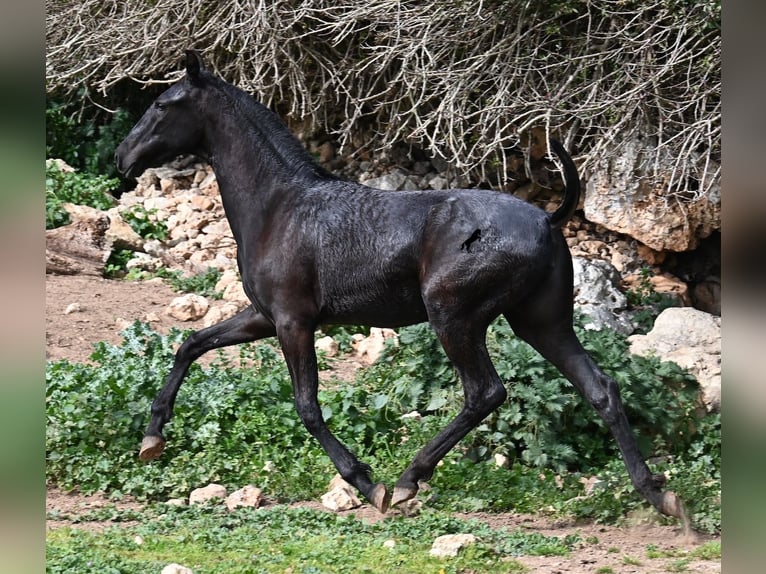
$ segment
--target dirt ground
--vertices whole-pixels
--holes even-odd
[[[567,557],[545,557],[525,556],[518,559],[528,566],[531,572],[581,574],[687,572],[709,574],[721,572],[721,561],[683,560],[684,554],[714,538],[693,533],[685,533],[683,527],[661,525],[646,517],[635,519],[620,527],[562,522],[540,515],[472,513],[460,515],[482,520],[494,527],[522,528],[549,536],[564,536],[578,532],[584,543]],[[135,320],[149,321],[155,329],[163,333],[173,326],[196,329],[202,327],[202,321],[180,323],[165,313],[166,305],[179,294],[161,282],[128,282],[102,279],[95,277],[46,275],[46,355],[49,360],[87,361],[95,342],[104,341],[120,344],[120,331]],[[101,496],[84,496],[50,487],[47,492],[46,511],[73,517],[105,505],[115,504],[135,507],[139,504],[129,500],[115,503]],[[351,512],[363,520],[379,520],[382,516],[374,509],[366,505]],[[648,544],[674,555],[666,558],[647,558]],[[77,522],[76,527],[98,529],[109,524],[102,522]],[[49,520],[46,527],[55,528],[72,523],[68,521]],[[344,368],[350,374],[359,366],[351,360]],[[302,505],[322,509],[319,501],[308,501]]]

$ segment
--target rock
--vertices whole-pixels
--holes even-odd
[[[171,498],[173,499],[168,499],[165,503],[166,505],[171,506],[186,506],[188,503],[186,499],[180,498]]]
[[[70,313],[80,312],[83,310],[82,306],[78,303],[74,302],[76,303],[71,303],[68,305],[64,311],[64,314],[67,315],[72,314]]]
[[[317,351],[324,352],[326,356],[333,357],[337,355],[339,350],[339,345],[333,338],[329,336],[325,336],[320,338],[315,341],[315,347]]]
[[[241,506],[256,508],[260,505],[263,499],[262,490],[252,485],[248,485],[230,494],[226,499],[226,505],[229,510],[233,510],[238,507],[243,507]]]
[[[223,300],[237,304],[241,308],[243,308],[251,304],[251,303],[245,292],[241,281],[237,280],[228,285],[224,290],[222,296]]]
[[[210,308],[204,316],[203,327],[211,326],[231,317],[235,315],[242,308],[238,305],[231,302],[224,302],[224,303]]]
[[[146,253],[137,252],[133,254],[132,258],[127,262],[125,266],[127,270],[136,269],[150,272],[154,272],[163,267],[163,263],[161,259],[152,256]]]
[[[398,337],[394,330],[386,328],[376,328],[374,327],[370,329],[370,335],[360,340],[354,339],[352,343],[357,358],[370,365],[377,361],[384,350],[387,340],[392,339],[396,345]]]
[[[76,172],[76,169],[68,165],[65,161],[61,159],[56,158],[54,159],[46,159],[46,168],[50,166],[51,164],[55,164],[58,170],[63,173],[72,173]]]
[[[190,493],[189,500],[189,505],[198,504],[202,504],[219,499],[225,499],[227,495],[227,492],[225,487],[219,484],[213,483],[201,488],[195,489]]]
[[[327,508],[334,511],[340,511],[349,510],[361,506],[361,502],[357,496],[354,488],[337,474],[331,481],[329,485],[329,491],[320,497],[322,504]]]
[[[692,308],[667,308],[657,318],[651,331],[645,335],[634,335],[628,338],[631,353],[639,355],[655,355],[663,361],[671,361],[688,370],[697,378],[702,390],[702,398],[708,410],[714,413],[720,409],[721,393],[721,318]]]
[[[403,189],[407,180],[407,176],[401,172],[395,171],[377,178],[370,179],[364,182],[364,185],[383,190],[399,190]]]
[[[441,175],[437,174],[427,179],[427,184],[430,189],[437,190],[443,190],[449,188],[449,182],[447,178]]]
[[[193,571],[187,567],[174,563],[172,563],[167,565],[162,569],[161,574],[193,574]]]
[[[589,221],[602,224],[609,229],[630,235],[656,251],[672,251],[681,252],[695,249],[699,242],[720,227],[720,184],[697,201],[682,201],[670,195],[667,189],[674,158],[660,157],[661,168],[668,173],[661,175],[661,180],[653,182],[646,172],[645,165],[654,163],[646,161],[647,151],[651,145],[636,139],[626,143],[622,150],[598,165],[587,182],[584,203],[585,216]],[[716,166],[710,166],[711,175]]]
[[[181,321],[193,321],[202,318],[207,312],[209,308],[209,303],[205,297],[195,294],[189,294],[174,298],[165,311],[174,318]]]
[[[668,295],[675,299],[680,306],[691,306],[691,300],[688,285],[679,279],[667,273],[653,276],[648,278],[652,288],[656,293]]]
[[[106,233],[109,227],[109,218],[102,212],[95,210],[96,214],[88,214],[68,225],[45,231],[46,247],[46,273],[70,275],[79,274],[103,277],[106,262],[111,254],[112,244]]]
[[[476,537],[471,534],[448,534],[437,537],[434,541],[430,550],[430,555],[441,558],[457,556],[460,549],[475,543]]]
[[[608,262],[601,260],[590,260],[577,257],[573,257],[574,281],[574,295],[575,307],[581,312],[588,317],[589,321],[584,328],[598,330],[607,327],[626,335],[633,332],[634,327],[629,319],[622,313],[627,311],[627,300],[625,296],[619,289],[621,278],[616,269]]]

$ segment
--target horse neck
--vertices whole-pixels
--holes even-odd
[[[275,203],[287,200],[321,179],[322,171],[318,166],[310,164],[310,155],[303,156],[296,150],[294,138],[287,128],[268,116],[271,112],[264,107],[259,113],[263,118],[249,117],[237,112],[237,107],[228,102],[228,106],[216,108],[228,110],[224,113],[218,113],[208,121],[206,149],[217,178],[224,208],[236,237],[241,229],[256,231],[264,225],[263,219],[273,208]],[[259,119],[265,119],[267,123],[263,126]],[[216,107],[206,106],[207,111]]]

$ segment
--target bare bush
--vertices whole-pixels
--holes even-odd
[[[547,2],[432,0],[394,2],[390,0],[304,1],[266,0],[99,0],[47,1],[47,86],[49,91],[66,92],[83,85],[104,92],[126,77],[145,83],[176,81],[179,56],[186,47],[200,48],[217,72],[270,105],[286,105],[285,113],[338,133],[343,144],[362,126],[377,126],[372,145],[380,149],[401,141],[413,142],[447,159],[462,172],[485,176],[490,170],[504,178],[509,171],[507,162],[532,127],[556,134],[576,151],[584,173],[638,141],[645,147],[643,172],[648,179],[663,179],[668,194],[695,200],[720,185],[721,86],[720,0],[579,1],[553,0]]]

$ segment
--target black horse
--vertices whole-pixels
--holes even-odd
[[[663,476],[651,474],[642,457],[625,414],[616,382],[602,372],[582,347],[573,330],[573,276],[570,253],[559,229],[577,207],[581,187],[575,165],[559,142],[548,142],[561,164],[566,187],[561,207],[549,214],[508,194],[482,190],[386,192],[337,178],[319,166],[275,114],[248,95],[207,71],[197,51],[186,51],[186,76],[158,97],[115,152],[119,171],[131,178],[180,154],[192,153],[210,162],[217,176],[224,209],[238,247],[238,264],[245,291],[253,304],[228,320],[193,333],[180,347],[164,387],[155,399],[139,456],[146,461],[160,456],[165,446],[162,428],[171,418],[175,399],[190,364],[210,349],[277,336],[292,378],[296,409],[309,432],[319,441],[344,479],[353,485],[381,512],[416,495],[419,481],[429,479],[441,458],[506,399],[507,393],[491,362],[485,344],[486,328],[502,313],[517,334],[553,363],[594,407],[609,426],[619,446],[635,488],[662,513],[681,517],[682,505],[674,493],[661,491]],[[416,455],[390,493],[384,484],[371,482],[371,468],[357,459],[327,428],[317,399],[318,375],[313,333],[321,324],[358,324],[393,327],[429,321],[464,386],[464,405],[459,415]]]

